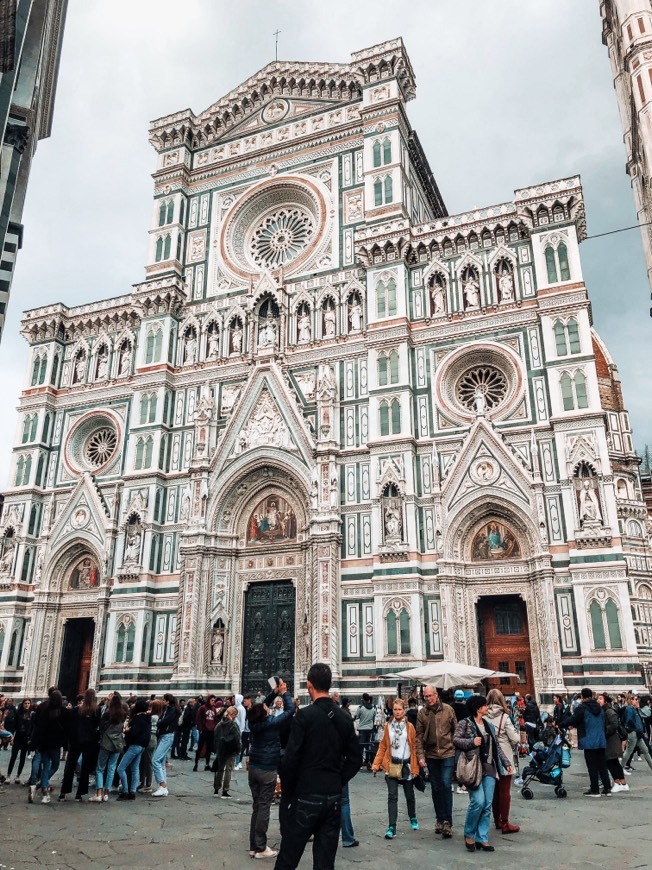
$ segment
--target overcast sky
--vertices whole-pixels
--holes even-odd
[[[279,28],[279,59],[349,62],[351,52],[402,35],[417,77],[417,97],[408,108],[450,214],[510,200],[516,188],[580,173],[583,181],[589,235],[636,223],[607,51],[601,42],[601,23],[596,0],[414,0],[402,4],[380,0],[301,2],[294,0],[224,2],[220,0],[70,0],[51,137],[38,144],[24,213],[25,235],[16,270],[0,352],[3,410],[0,416],[0,486],[7,478],[17,419],[14,409],[25,380],[28,345],[17,332],[22,310],[59,301],[71,306],[121,294],[143,279],[150,217],[154,153],[146,138],[149,120],[189,107],[199,113],[274,58],[274,31]],[[593,304],[594,323],[618,364],[639,450],[652,436],[649,294],[638,230],[584,242],[581,248],[585,278]]]

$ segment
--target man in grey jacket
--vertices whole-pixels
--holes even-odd
[[[363,756],[363,763],[370,769],[372,760],[371,757],[371,750],[372,738],[375,726],[376,709],[369,694],[365,693],[362,696],[362,703],[359,707],[354,717],[354,721],[358,721],[358,740]]]

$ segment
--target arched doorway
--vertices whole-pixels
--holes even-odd
[[[524,601],[519,595],[496,595],[481,597],[476,604],[479,648],[479,666],[507,673],[515,673],[516,677],[506,677],[489,681],[490,685],[498,688],[506,695],[516,692],[534,694],[535,690],[530,644],[527,609]]]

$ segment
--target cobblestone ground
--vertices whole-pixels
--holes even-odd
[[[512,821],[523,826],[520,833],[504,837],[492,829],[491,840],[497,849],[494,854],[472,855],[464,850],[462,828],[468,797],[454,795],[454,838],[446,842],[435,836],[432,805],[429,793],[417,795],[420,831],[409,830],[402,795],[400,799],[398,836],[392,843],[384,840],[386,825],[386,789],[383,779],[362,770],[351,785],[352,816],[360,847],[338,850],[336,866],[343,869],[372,864],[377,868],[415,867],[445,867],[534,868],[652,867],[652,826],[649,821],[652,802],[652,773],[644,763],[635,763],[636,771],[629,779],[631,792],[595,800],[581,796],[588,783],[581,753],[575,752],[573,766],[566,772],[567,800],[556,799],[551,788],[533,783],[534,799],[527,802],[513,789]],[[53,803],[28,805],[25,786],[7,785],[0,795],[0,870],[29,870],[41,866],[87,870],[165,868],[211,870],[224,867],[233,870],[255,866],[247,855],[250,803],[245,772],[236,773],[230,801],[212,798],[212,774],[191,772],[189,762],[175,762],[169,773],[170,796],[164,800],[139,795],[136,802],[93,804],[55,801],[60,773],[56,775]],[[274,807],[269,832],[270,845],[277,847],[279,840],[278,813]],[[310,868],[312,864],[309,852],[299,867]],[[0,766],[5,771],[7,753],[0,753]],[[262,866],[273,866],[273,862],[261,861]]]

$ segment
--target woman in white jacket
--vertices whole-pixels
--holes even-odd
[[[487,700],[489,709],[486,718],[494,727],[498,744],[505,756],[509,759],[513,758],[514,750],[520,742],[520,736],[518,731],[511,720],[509,708],[502,693],[498,689],[493,689],[488,693]],[[492,808],[496,829],[501,830],[503,834],[519,832],[520,827],[509,822],[509,817],[511,798],[512,775],[500,775],[495,789]]]

